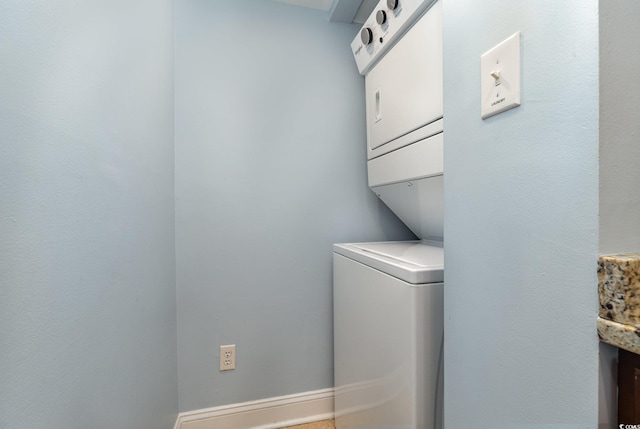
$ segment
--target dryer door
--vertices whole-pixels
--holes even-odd
[[[367,133],[370,159],[388,151],[383,146],[399,138],[417,130],[443,117],[442,24],[441,2],[437,2],[427,12],[372,69],[365,77],[366,97]],[[411,139],[403,138],[403,145],[412,143]],[[398,145],[392,145],[395,150]]]

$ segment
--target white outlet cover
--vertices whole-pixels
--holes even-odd
[[[236,345],[224,345],[220,347],[220,360],[219,367],[220,371],[226,371],[235,369],[236,361]]]
[[[485,119],[520,105],[521,101],[520,32],[519,31],[481,56],[481,118]]]

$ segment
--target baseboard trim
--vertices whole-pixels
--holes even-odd
[[[334,418],[334,388],[319,390],[234,404],[180,413],[173,429],[273,429]]]

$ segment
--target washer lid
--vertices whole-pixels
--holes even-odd
[[[438,283],[444,281],[444,256],[442,243],[426,241],[402,241],[397,242],[350,243],[340,244],[334,244],[334,252],[412,284]]]

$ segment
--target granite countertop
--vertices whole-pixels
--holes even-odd
[[[626,253],[613,255],[604,255],[599,258],[598,265],[598,287],[600,307],[597,322],[597,329],[600,340],[604,342],[640,355],[640,253]]]

